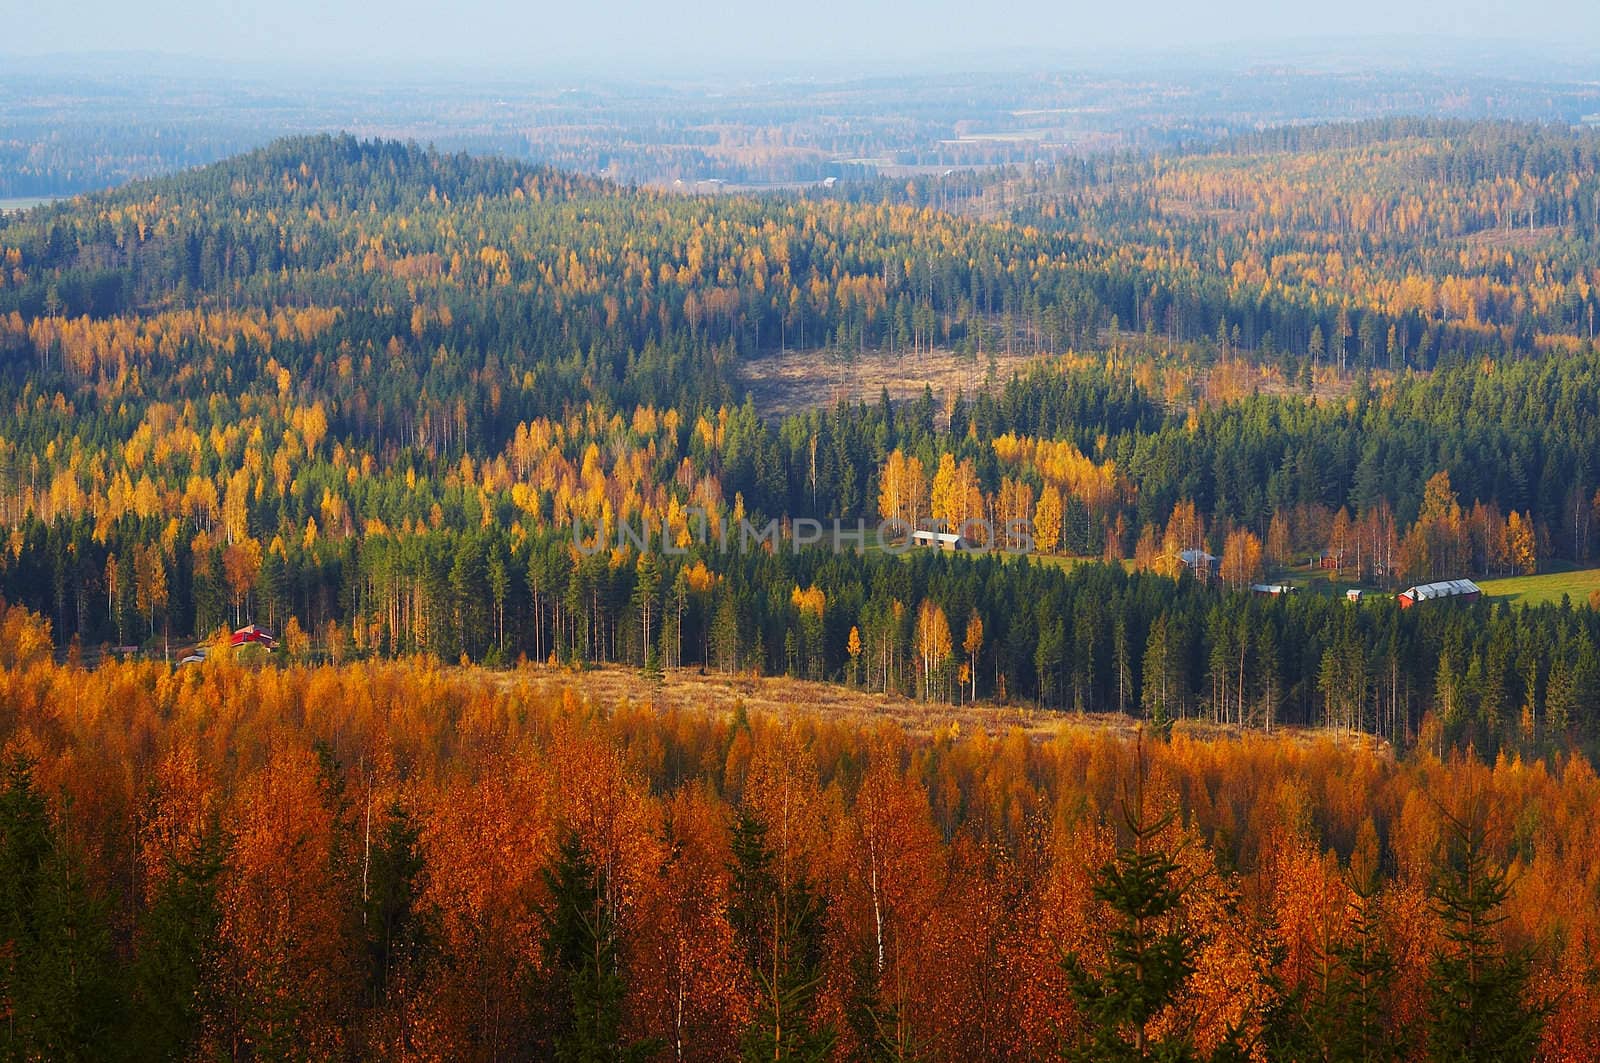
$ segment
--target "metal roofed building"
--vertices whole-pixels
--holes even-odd
[[[1469,579],[1457,579],[1414,586],[1400,593],[1398,599],[1401,608],[1405,609],[1422,602],[1449,599],[1457,599],[1470,602],[1479,600],[1482,595],[1481,588]]]
[[[974,545],[971,541],[955,533],[917,529],[912,532],[911,539],[914,545],[925,547],[935,547],[945,550],[964,551],[973,549]]]

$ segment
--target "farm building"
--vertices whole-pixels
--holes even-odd
[[[1187,549],[1179,552],[1178,559],[1181,564],[1193,571],[1203,579],[1217,573],[1219,565],[1219,558],[1201,549]]]
[[[246,627],[236,630],[231,637],[231,646],[236,648],[251,644],[261,645],[270,651],[275,645],[275,638],[253,623]]]
[[[911,535],[913,545],[955,551],[964,551],[974,549],[974,544],[969,540],[955,533],[924,530],[914,530]]]
[[[1251,585],[1250,590],[1257,595],[1273,597],[1297,593],[1298,587],[1286,584],[1273,584],[1257,583]]]
[[[1471,602],[1479,599],[1482,593],[1480,588],[1470,579],[1459,579],[1414,586],[1400,593],[1398,599],[1401,608],[1406,609],[1422,602],[1449,599],[1453,599]]]

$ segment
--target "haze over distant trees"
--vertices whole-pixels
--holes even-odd
[[[165,55],[10,58],[0,68],[0,199],[91,191],[218,160],[282,137],[337,129],[555,165],[624,182],[696,189],[816,185],[831,176],[850,183],[1004,165],[1031,166],[1121,150],[1165,150],[1282,124],[1423,115],[1464,119],[1517,119],[1573,125],[1600,111],[1600,93],[1584,80],[1581,63],[1570,76],[1552,48],[1535,49],[1516,63],[1502,41],[1493,63],[1463,42],[1438,43],[1425,67],[1417,65],[1415,39],[1334,46],[1310,57],[1288,46],[1231,49],[1225,58],[1196,56],[1191,70],[1137,55],[1122,61],[1108,55],[985,63],[913,62],[899,66],[808,63],[718,74],[715,64],[690,73],[678,59],[653,73],[633,63],[609,72],[563,73],[544,65],[486,66],[481,53],[463,69],[420,66],[412,55],[396,68],[355,63],[185,60]]]

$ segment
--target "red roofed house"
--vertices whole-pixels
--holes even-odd
[[[236,630],[231,637],[231,646],[236,648],[249,644],[260,644],[270,651],[274,646],[276,641],[272,635],[252,623],[246,627]]]

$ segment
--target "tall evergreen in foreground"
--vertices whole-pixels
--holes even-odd
[[[1350,885],[1355,910],[1346,936],[1331,946],[1334,968],[1322,1009],[1327,1060],[1351,1063],[1385,1063],[1405,1057],[1407,1039],[1404,1032],[1391,1027],[1389,1001],[1397,971],[1395,960],[1385,941],[1381,915],[1379,884],[1376,874],[1360,875],[1352,870]]]
[[[1440,1061],[1499,1061],[1503,1063],[1533,1059],[1539,1045],[1545,1012],[1543,1005],[1529,1002],[1530,956],[1526,949],[1506,950],[1495,931],[1505,917],[1499,912],[1510,891],[1507,870],[1492,863],[1487,844],[1488,807],[1484,797],[1474,794],[1460,816],[1445,811],[1446,848],[1433,891],[1434,906],[1444,924],[1444,944],[1433,962],[1428,985],[1430,996],[1428,1042],[1430,1058]]]
[[[1377,872],[1352,869],[1347,872],[1349,917],[1328,947],[1316,949],[1321,971],[1302,984],[1288,984],[1280,973],[1285,951],[1280,944],[1271,953],[1275,970],[1269,977],[1275,996],[1264,1011],[1260,1044],[1268,1059],[1310,1063],[1386,1063],[1409,1058],[1407,1032],[1391,1025],[1390,998],[1398,968],[1385,940]]]
[[[66,1060],[107,1058],[121,1018],[121,996],[114,966],[110,930],[104,904],[89,891],[78,860],[51,825],[46,802],[34,787],[31,763],[19,755],[6,763],[0,797],[0,1015],[0,1058]]]
[[[594,866],[576,835],[570,835],[562,841],[555,863],[546,873],[546,881],[552,896],[552,907],[546,918],[546,958],[559,983],[553,991],[566,993],[566,1005],[554,1042],[554,1058],[561,1063],[627,1063],[648,1059],[658,1046],[653,1041],[626,1043],[622,1037],[623,1002],[626,986],[618,965],[615,921],[607,896],[605,871]]]
[[[1160,848],[1156,839],[1172,820],[1172,812],[1151,820],[1145,809],[1144,786],[1146,769],[1141,735],[1138,750],[1133,794],[1123,798],[1123,816],[1132,842],[1098,870],[1094,896],[1110,907],[1117,924],[1111,929],[1108,961],[1104,972],[1092,973],[1075,954],[1064,960],[1073,998],[1085,1028],[1078,1043],[1067,1046],[1066,1057],[1088,1063],[1133,1060],[1185,1061],[1199,1058],[1186,1029],[1157,1038],[1150,1029],[1158,1016],[1176,1000],[1194,968],[1193,944],[1183,923],[1184,872],[1172,855]]]
[[[132,996],[136,1020],[133,1024],[133,1051],[143,1059],[176,1059],[189,1057],[198,1043],[207,1009],[215,1003],[214,965],[222,916],[218,898],[218,883],[224,867],[224,843],[220,830],[212,829],[203,836],[193,853],[182,859],[170,857],[165,878],[140,922],[135,960],[132,969]]]
[[[767,843],[767,828],[749,809],[741,809],[733,835],[732,894],[729,915],[735,936],[758,990],[757,1010],[741,1041],[741,1058],[748,1063],[760,1061],[819,1061],[827,1058],[835,1039],[831,1031],[813,1023],[812,1006],[820,982],[823,953],[823,905],[802,873],[786,877],[778,872],[777,857]]]
[[[363,868],[360,919],[365,962],[364,1005],[373,1010],[372,1026],[385,1033],[387,1051],[403,1053],[412,1049],[413,1028],[409,1016],[438,948],[437,915],[422,899],[429,883],[428,867],[420,843],[421,832],[410,812],[398,803],[392,803],[378,823],[370,823],[374,813],[368,808],[368,846]]]

